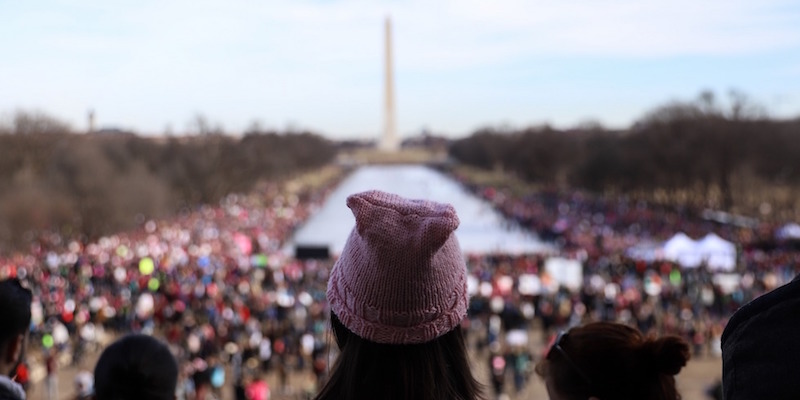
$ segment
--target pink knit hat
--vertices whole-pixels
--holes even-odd
[[[460,324],[467,310],[466,264],[453,231],[459,226],[459,220],[452,205],[422,200],[410,200],[396,195],[378,191],[369,191],[349,196],[346,203],[356,217],[356,226],[352,231],[340,257],[332,269],[328,284],[327,295],[332,311],[347,328],[360,337],[377,343],[394,344],[411,344],[428,342],[450,331]]]

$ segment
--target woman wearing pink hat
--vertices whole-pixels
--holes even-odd
[[[331,322],[336,341],[341,351],[328,380],[316,398],[320,400],[339,399],[398,399],[432,400],[449,399],[470,400],[482,398],[480,386],[471,373],[462,330],[460,325],[467,311],[466,265],[454,232],[460,222],[452,205],[420,200],[409,200],[396,195],[377,191],[370,191],[350,196],[346,203],[356,217],[356,224],[340,257],[333,267],[328,284],[327,296],[331,309]]]

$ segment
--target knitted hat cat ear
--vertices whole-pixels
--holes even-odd
[[[450,331],[460,324],[467,311],[466,265],[454,232],[460,223],[452,205],[424,200],[412,200],[380,191],[369,191],[347,197],[347,205],[355,215],[356,223],[340,256],[332,269],[328,283],[327,296],[332,311],[347,328],[360,337],[377,343],[394,344],[411,344],[428,342]]]

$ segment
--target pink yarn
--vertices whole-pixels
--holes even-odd
[[[349,196],[346,203],[355,215],[356,223],[339,258],[332,269],[328,283],[327,296],[332,310],[346,327],[360,337],[377,343],[396,344],[411,344],[428,342],[450,331],[460,324],[467,311],[466,265],[456,237],[453,233],[460,223],[452,205],[430,201],[406,199],[397,195],[378,191],[369,191]]]

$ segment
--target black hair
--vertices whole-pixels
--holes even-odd
[[[31,310],[32,294],[30,290],[23,287],[18,279],[13,278],[0,281],[0,345],[4,344],[10,339],[20,334],[24,334],[29,329],[31,320]]]
[[[482,398],[482,388],[472,375],[467,354],[463,332],[459,326],[440,337],[426,343],[401,345],[381,344],[364,339],[351,332],[343,325],[335,314],[331,313],[331,323],[336,340],[341,352],[331,371],[331,376],[315,399],[320,400],[345,399],[358,400],[362,399],[413,400],[473,400]]]
[[[153,337],[140,334],[132,334],[119,339],[103,351],[95,367],[94,375],[95,381],[94,387],[96,400],[126,400],[141,399],[170,400],[174,399],[178,373],[178,368],[176,360],[166,345]]]

